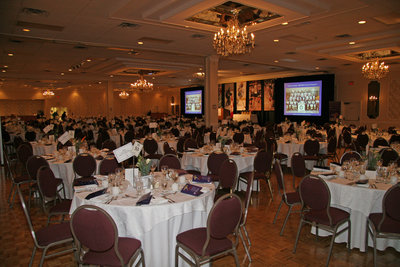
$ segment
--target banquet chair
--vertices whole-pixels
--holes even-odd
[[[316,227],[316,237],[318,237],[318,229],[320,228],[331,233],[332,233],[328,257],[326,263],[328,267],[335,238],[347,230],[348,238],[347,245],[350,252],[351,246],[351,227],[350,214],[343,210],[330,206],[331,200],[331,195],[328,187],[325,181],[321,178],[310,175],[306,175],[299,184],[299,190],[302,207],[302,211],[293,251],[295,254],[301,230],[304,224],[309,224]],[[339,227],[345,223],[347,223],[347,227],[343,228],[339,231]]]
[[[105,158],[100,161],[99,166],[99,174],[102,175],[107,175],[115,172],[116,169],[119,168],[119,165],[116,159],[113,155],[107,155]]]
[[[235,133],[233,136],[233,140],[235,143],[242,144],[244,141],[244,133],[242,132],[238,132],[240,133]]]
[[[176,236],[175,261],[175,266],[178,266],[178,258],[180,257],[186,262],[192,266],[199,266],[214,259],[230,254],[234,256],[236,266],[239,267],[239,262],[236,249],[238,243],[239,227],[242,216],[242,204],[240,198],[234,194],[226,194],[218,199],[214,204],[208,216],[207,223],[207,227],[195,228],[181,233]],[[181,252],[180,250],[182,250],[188,254],[190,258]],[[233,235],[234,241],[229,237]]]
[[[392,148],[385,148],[381,150],[380,153],[382,161],[382,166],[383,166],[387,167],[390,163],[391,162],[395,161],[399,156],[397,152]]]
[[[254,178],[254,176],[250,176],[247,184],[243,210],[242,217],[240,222],[239,231],[239,236],[242,241],[243,246],[250,262],[252,261],[249,250],[251,243],[246,227],[246,224],[248,212],[248,208],[250,204]],[[243,232],[246,237],[247,243],[247,245],[244,239]]]
[[[158,148],[158,144],[156,140],[152,138],[146,138],[143,143],[143,148],[145,153],[147,153],[148,154],[144,157],[146,158],[153,159],[157,159],[159,160],[162,156],[162,155],[157,153]]]
[[[73,239],[69,225],[67,222],[59,224],[54,224],[46,226],[38,230],[34,230],[30,216],[25,204],[24,198],[19,188],[17,188],[18,193],[23,211],[26,218],[29,230],[33,239],[34,246],[33,249],[29,265],[31,267],[33,264],[34,257],[37,249],[44,249],[40,260],[39,267],[43,266],[44,260],[51,257],[71,252],[75,250],[73,243]],[[48,250],[54,247],[58,248],[57,252],[47,255]],[[70,245],[72,246],[60,251],[60,247],[66,245]]]
[[[181,169],[181,164],[177,156],[173,154],[166,154],[161,157],[159,162],[158,169],[161,170],[161,166],[165,165],[169,167],[167,168],[173,169],[177,169],[177,170]]]
[[[208,176],[210,176],[213,182],[214,181],[218,181],[220,180],[219,175],[220,171],[220,167],[225,160],[229,159],[228,155],[225,153],[216,153],[214,152],[210,154],[207,160],[208,174]]]
[[[44,165],[39,168],[37,172],[37,182],[39,190],[42,200],[42,207],[44,212],[48,214],[47,225],[49,224],[52,216],[57,216],[61,215],[61,222],[64,221],[65,216],[69,214],[71,203],[71,199],[61,199],[58,193],[57,188],[59,184],[52,171],[49,166]]]
[[[16,151],[18,160],[21,166],[21,173],[26,173],[26,163],[29,157],[31,157],[33,154],[33,150],[31,145],[29,144],[31,143],[22,142],[18,147]]]
[[[10,175],[12,183],[10,190],[10,192],[8,198],[9,207],[12,208],[14,203],[15,197],[20,186],[25,185],[25,184],[29,186],[30,189],[30,184],[33,182],[31,178],[28,174],[25,174],[17,175],[15,169],[10,169],[9,175]]]
[[[220,166],[219,175],[219,182],[216,195],[214,199],[216,200],[217,199],[223,195],[227,193],[233,193],[236,188],[238,180],[238,169],[236,164],[234,160],[230,159],[226,159]]]
[[[358,152],[354,151],[348,151],[346,152],[342,155],[340,160],[340,164],[343,164],[343,162],[348,161],[352,159],[354,159],[358,161],[361,160],[361,156]]]
[[[180,133],[178,129],[177,128],[173,128],[172,127],[171,132],[175,137],[179,137]]]
[[[279,162],[284,162],[288,160],[288,155],[287,155],[283,153],[277,152],[278,145],[276,141],[275,137],[269,137],[266,139],[267,145],[267,150],[271,150],[273,153],[274,160],[275,159],[281,161]]]
[[[279,160],[276,160],[274,164],[274,168],[275,176],[277,180],[279,194],[281,195],[282,199],[280,203],[277,211],[273,221],[274,225],[276,221],[281,208],[283,203],[285,203],[288,207],[289,208],[284,222],[281,229],[280,234],[282,237],[284,230],[285,226],[289,217],[292,212],[292,208],[297,205],[301,205],[301,201],[300,196],[298,191],[292,192],[287,193],[285,189],[284,177],[283,175],[281,166]]]
[[[367,146],[369,142],[369,138],[367,134],[363,133],[358,133],[356,141],[357,139],[358,145],[363,149],[361,150],[365,151]]]
[[[187,138],[184,143],[184,148],[185,150],[192,149],[197,149],[198,147],[198,145],[195,139],[189,138]]]
[[[105,140],[102,144],[102,149],[107,149],[111,152],[117,148],[117,146],[115,142],[113,140],[109,139],[107,140]]]
[[[171,147],[170,146],[168,142],[164,142],[163,146],[164,154],[164,155],[169,154],[177,155],[177,153],[175,149]]]
[[[388,147],[389,145],[388,141],[382,137],[378,137],[378,138],[374,140],[373,145],[374,148],[376,148],[380,146]]]
[[[344,151],[349,150],[347,149],[352,150],[353,150],[353,143],[351,133],[351,129],[349,130],[344,130],[342,133],[343,140],[344,144]]]
[[[181,137],[178,139],[177,146],[177,153],[179,157],[182,157],[185,150],[184,145],[186,138],[187,137]]]
[[[376,250],[376,238],[400,239],[400,210],[398,207],[398,203],[400,203],[400,183],[397,183],[387,190],[383,198],[382,203],[382,213],[370,213],[367,219],[366,236],[366,251],[368,248],[368,238],[370,234],[373,242],[373,254],[374,266],[377,267],[376,257],[377,259]]]
[[[295,188],[295,182],[296,178],[300,178],[302,179],[306,174],[306,170],[305,161],[303,156],[300,152],[296,152],[292,155],[291,160],[291,168],[293,179],[293,188]]]
[[[330,159],[333,161],[338,161],[337,146],[337,141],[336,137],[332,137],[328,139],[327,153],[326,155],[322,155],[320,156],[324,159]]]
[[[318,140],[314,139],[309,139],[305,141],[304,146],[304,153],[305,151],[304,160],[306,161],[310,160],[311,161],[316,161],[316,165],[321,164],[323,158],[320,154],[319,156],[320,145]]]
[[[96,161],[93,157],[93,156],[87,153],[82,153],[75,157],[75,158],[73,162],[73,168],[75,176],[73,186],[78,185],[80,181],[81,182],[93,181],[96,178],[92,176],[95,173],[96,169]]]
[[[124,136],[124,140],[125,144],[132,142],[134,138],[134,132],[132,130],[128,130],[125,134]]]
[[[273,200],[273,194],[271,185],[270,181],[271,171],[273,159],[273,155],[271,151],[259,150],[256,155],[254,159],[253,166],[253,170],[252,172],[248,172],[240,173],[239,176],[239,181],[241,181],[247,184],[250,179],[251,176],[253,176],[253,179],[257,181],[257,190],[259,190],[259,180],[263,178],[268,185],[271,195],[271,200]]]
[[[135,266],[141,265],[145,266],[144,254],[142,249],[140,240],[134,238],[118,237],[118,230],[114,221],[108,213],[100,207],[91,205],[83,205],[76,209],[71,216],[70,227],[77,249],[75,257],[78,264],[108,266],[132,266],[138,260]]]
[[[394,134],[390,137],[389,142],[390,145],[394,143],[400,143],[400,135],[398,134]]]
[[[28,142],[32,142],[36,140],[36,132],[32,131],[27,131],[25,134],[25,140],[30,141]]]

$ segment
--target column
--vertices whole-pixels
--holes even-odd
[[[217,129],[218,125],[218,68],[219,56],[215,55],[210,56],[206,57],[205,62],[205,121],[207,127],[213,126],[213,129]]]
[[[107,83],[106,94],[107,100],[106,98],[106,102],[107,112],[106,113],[107,119],[112,119],[110,118],[114,117],[114,105],[113,88],[113,83],[112,81],[108,81]]]

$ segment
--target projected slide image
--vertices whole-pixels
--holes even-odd
[[[321,116],[321,99],[322,81],[312,81],[308,82],[285,83],[284,86],[285,92],[285,96],[284,115],[290,115],[313,116]]]
[[[201,114],[202,110],[202,94],[201,90],[197,90],[199,91],[191,91],[185,92],[185,113],[188,114]]]

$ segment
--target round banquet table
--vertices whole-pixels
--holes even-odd
[[[277,152],[285,154],[289,157],[286,163],[288,167],[291,167],[291,156],[296,152],[298,152],[304,155],[304,141],[302,142],[293,142],[287,143],[283,141],[279,140],[278,142],[277,140],[278,149],[277,147]],[[320,149],[319,153],[322,154],[327,154],[327,147],[328,143],[326,142],[320,142]],[[315,161],[306,161],[306,168],[310,170],[312,170],[315,163]]]
[[[331,206],[342,209],[350,213],[351,227],[351,248],[357,248],[364,253],[365,249],[366,227],[366,220],[370,213],[378,213],[382,212],[382,201],[385,193],[392,185],[390,184],[376,183],[372,174],[369,178],[371,183],[375,183],[377,188],[376,190],[371,188],[360,185],[356,185],[353,181],[346,179],[337,177],[326,181],[331,194]],[[392,247],[398,251],[400,251],[400,240],[377,238],[377,250],[384,250],[388,247]],[[346,232],[336,237],[335,242],[340,243],[347,242],[347,232]],[[330,233],[319,228],[319,235],[324,236],[330,235]],[[368,244],[369,246],[373,246],[371,237],[369,237]],[[339,230],[348,226],[345,223]],[[315,230],[313,227],[312,231],[315,235]]]
[[[119,237],[133,237],[141,241],[145,257],[145,261],[147,266],[167,267],[175,265],[175,256],[176,236],[180,233],[195,228],[206,226],[208,215],[214,203],[215,189],[214,184],[201,184],[201,186],[208,188],[207,192],[197,197],[178,192],[171,197],[174,201],[153,204],[153,198],[150,205],[135,206],[137,198],[127,197],[122,197],[108,204],[100,203],[94,199],[86,200],[85,197],[91,192],[75,192],[70,211],[71,215],[75,209],[82,205],[89,204],[98,206],[107,211],[116,223]],[[180,257],[179,266],[189,266]]]
[[[47,143],[38,142],[34,141],[29,143],[32,145],[33,153],[35,155],[43,156],[44,155],[53,154],[57,149],[57,147],[56,143],[51,143],[47,144]]]

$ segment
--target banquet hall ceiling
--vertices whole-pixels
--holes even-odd
[[[193,75],[204,70],[205,57],[216,54],[212,46],[212,39],[218,27],[209,23],[199,23],[190,18],[202,12],[207,17],[207,11],[228,1],[202,0],[112,0],[25,0],[1,0],[0,5],[0,77],[4,83],[11,82],[20,83],[30,87],[83,88],[111,80],[121,88],[138,79],[138,70],[146,70],[145,78],[152,81],[158,88],[178,87],[202,84],[202,80]],[[360,69],[363,63],[362,54],[378,51],[385,56],[385,62],[394,67],[398,67],[400,48],[400,0],[235,0],[234,2],[251,10],[272,12],[279,15],[270,20],[248,26],[248,31],[256,34],[256,48],[249,54],[237,56],[219,57],[219,79],[262,74],[278,77],[289,74],[311,74],[319,72],[333,73],[338,70],[349,70]],[[366,24],[358,24],[359,20],[365,20]]]

